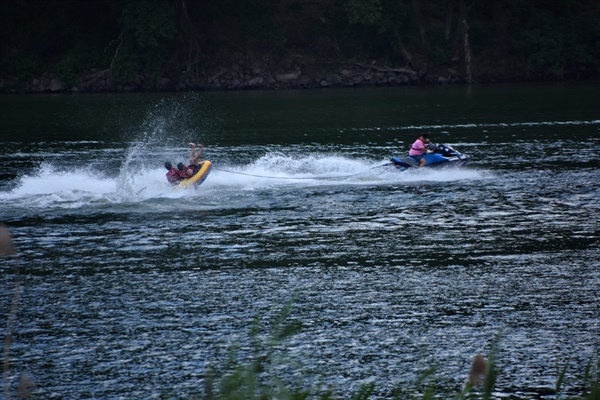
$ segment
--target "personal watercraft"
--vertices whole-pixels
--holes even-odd
[[[428,142],[427,147],[428,152],[423,157],[426,161],[425,167],[461,166],[466,164],[471,158],[467,155],[459,152],[450,146],[445,144],[440,144],[436,145]],[[390,160],[394,166],[403,171],[407,169],[419,166],[419,162],[411,157],[407,156],[405,157],[392,157]]]

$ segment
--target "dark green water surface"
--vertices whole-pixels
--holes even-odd
[[[7,316],[13,296],[16,267],[23,287],[12,341],[9,380],[12,388],[25,371],[36,384],[35,395],[45,399],[149,399],[165,394],[182,399],[201,392],[207,370],[224,365],[230,344],[239,344],[243,355],[254,318],[266,321],[292,298],[292,314],[304,327],[282,350],[288,363],[266,372],[307,387],[331,389],[343,399],[366,382],[377,385],[373,398],[389,398],[394,387],[413,388],[422,372],[437,364],[433,380],[456,392],[462,387],[473,355],[496,350],[498,374],[495,398],[551,398],[560,367],[567,365],[563,393],[581,394],[586,363],[600,359],[600,84],[576,84],[169,94],[0,96],[0,221],[9,226],[19,255],[1,260],[0,308]],[[457,169],[399,171],[385,165],[390,155],[405,155],[417,135],[427,132],[434,142],[446,143],[473,157],[467,166]],[[202,142],[214,169],[199,190],[174,192],[165,180],[164,161],[186,161],[189,141]]]

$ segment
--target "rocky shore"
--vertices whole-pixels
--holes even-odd
[[[221,67],[211,71],[197,71],[193,73],[182,73],[175,79],[163,78],[156,81],[140,75],[130,83],[119,83],[112,79],[109,70],[92,70],[82,76],[68,81],[55,74],[48,73],[25,82],[8,79],[0,79],[0,93],[86,93],[111,92],[189,91],[260,90],[320,88],[338,87],[407,86],[422,84],[439,84],[460,83],[464,81],[456,71],[449,69],[440,74],[433,74],[404,67],[397,68],[385,66],[380,66],[373,62],[369,64],[355,63],[316,65],[292,65],[285,68],[275,68],[256,65],[246,66],[235,64],[228,67]]]

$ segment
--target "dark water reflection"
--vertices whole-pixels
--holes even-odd
[[[164,393],[183,399],[201,390],[207,369],[222,366],[232,344],[238,343],[242,356],[248,355],[248,331],[256,317],[264,325],[292,298],[292,315],[303,323],[303,330],[280,348],[287,362],[273,366],[273,373],[311,387],[331,387],[344,398],[363,383],[376,383],[376,397],[388,399],[394,387],[412,388],[419,374],[437,364],[434,381],[455,392],[461,388],[473,354],[496,349],[498,367],[497,398],[541,398],[554,390],[559,366],[568,363],[564,391],[580,394],[585,364],[599,358],[600,307],[598,150],[600,125],[593,109],[584,112],[591,94],[576,86],[572,89],[581,101],[575,111],[572,106],[573,93],[562,87],[563,101],[547,95],[555,89],[539,88],[545,107],[531,101],[536,91],[514,88],[516,94],[487,88],[468,94],[438,90],[399,92],[383,90],[317,93],[221,94],[201,98],[199,112],[209,109],[218,116],[199,125],[221,127],[207,132],[195,126],[188,103],[197,105],[198,97],[181,99],[140,116],[132,107],[132,121],[142,121],[135,136],[126,118],[102,119],[123,128],[113,136],[88,132],[85,141],[71,135],[39,144],[38,139],[53,120],[40,124],[33,140],[12,135],[0,153],[1,161],[14,160],[0,184],[0,209],[20,251],[18,260],[4,259],[0,303],[7,310],[13,293],[13,266],[19,265],[24,286],[11,351],[11,383],[26,370],[36,383],[39,398],[157,398]],[[426,130],[473,156],[473,164],[461,170],[413,171],[401,174],[381,166],[389,155],[405,149],[418,130]],[[174,194],[164,181],[164,157],[180,158],[191,133],[207,143],[207,155],[216,166],[199,192]],[[96,97],[76,107],[84,116],[103,103]],[[58,124],[76,132],[89,122],[76,120]],[[26,124],[22,118],[5,126],[11,132]],[[75,107],[68,102],[51,104],[64,112]],[[533,108],[515,113],[527,97]],[[107,107],[105,112],[125,116],[124,110]],[[160,104],[157,98],[144,98],[143,104]],[[132,101],[119,98],[121,107]],[[40,170],[28,166],[31,159]]]

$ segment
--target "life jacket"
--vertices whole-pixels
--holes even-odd
[[[171,168],[166,174],[167,179],[169,183],[174,184],[176,184],[182,180],[182,178],[179,173],[179,171],[175,168]]]
[[[178,172],[181,179],[187,179],[191,177],[196,174],[199,170],[201,166],[195,165],[190,165],[183,169],[184,170],[179,170]]]
[[[200,167],[199,165],[192,164],[187,167],[186,172],[187,173],[188,173],[187,171],[191,171],[191,175],[187,175],[189,176],[187,177],[195,175],[198,171],[199,171]]]
[[[409,152],[409,156],[424,155],[422,154],[426,153],[426,146],[424,142],[422,140],[418,139],[412,144],[410,151]],[[414,147],[417,142],[421,142],[423,146],[423,148],[416,148]]]

